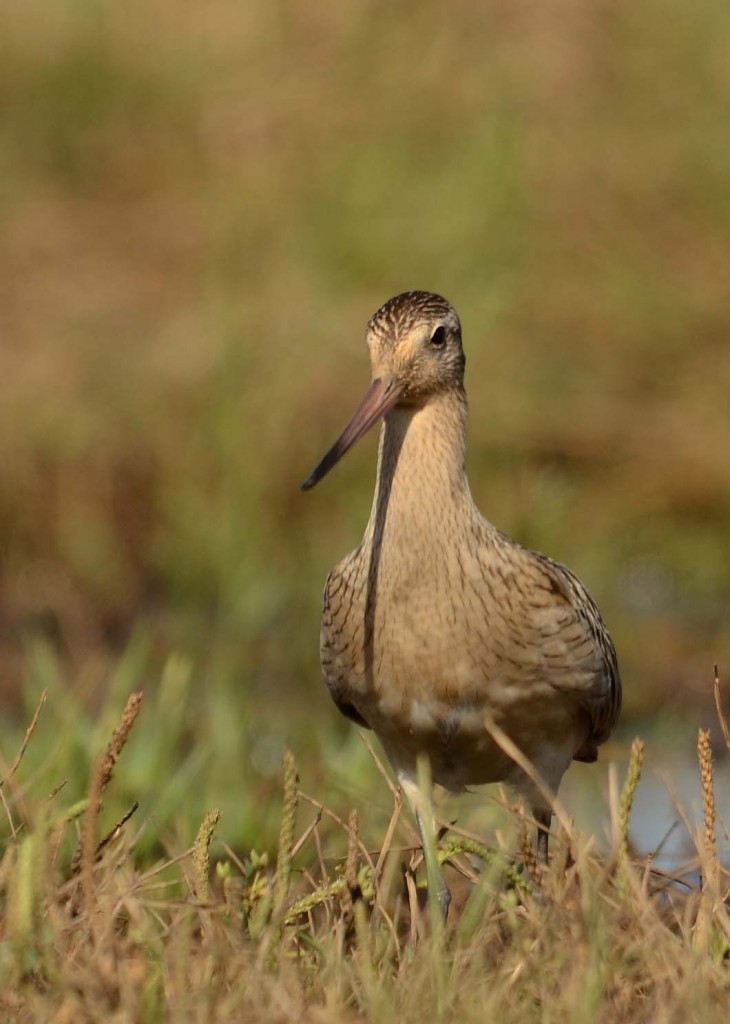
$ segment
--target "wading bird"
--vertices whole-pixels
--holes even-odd
[[[374,377],[367,394],[341,435],[301,487],[307,491],[320,481],[361,436],[382,418],[376,485],[371,514],[361,544],[334,567],[326,581],[320,645],[323,677],[340,712],[378,736],[416,817],[422,842],[433,822],[426,822],[417,773],[418,756],[427,755],[433,780],[453,792],[478,783],[508,782],[526,799],[538,824],[538,856],[546,863],[552,799],[571,760],[593,762],[617,720],[621,704],[621,685],[614,647],[596,605],[579,579],[568,568],[511,540],[481,515],[471,496],[465,470],[467,408],[460,320],[452,306],[437,294],[413,290],[390,299],[369,319],[366,334]],[[451,897],[442,878],[437,896],[445,917]],[[522,767],[505,750],[512,745],[521,753]]]

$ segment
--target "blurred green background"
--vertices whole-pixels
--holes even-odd
[[[412,287],[443,292],[461,313],[467,356],[471,489],[485,514],[514,537],[571,565],[594,591],[614,635],[625,677],[625,737],[659,712],[695,721],[710,701],[713,662],[730,671],[730,401],[730,60],[730,8],[724,0],[619,0],[613,3],[525,0],[315,3],[59,0],[0,2],[0,591],[1,743],[7,760],[44,685],[53,691],[39,728],[46,739],[28,754],[40,792],[63,777],[83,791],[88,753],[103,744],[130,688],[144,688],[147,708],[118,784],[120,801],[141,793],[160,828],[222,805],[224,833],[238,842],[272,834],[281,753],[290,745],[312,793],[389,801],[353,729],[340,719],[320,683],[317,651],[321,589],[327,571],[362,535],[374,483],[375,439],[364,442],[313,495],[300,495],[298,485],[343,425],[368,384],[364,322],[388,296]]]

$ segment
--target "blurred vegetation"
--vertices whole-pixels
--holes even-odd
[[[251,836],[276,809],[265,805],[285,747],[292,746],[318,782],[355,778],[367,757],[320,687],[317,646],[320,593],[327,570],[360,537],[373,489],[374,440],[358,448],[319,492],[303,497],[297,486],[354,408],[368,380],[362,325],[382,300],[407,287],[439,290],[457,306],[464,326],[470,403],[470,479],[480,507],[502,529],[574,567],[596,595],[617,641],[625,680],[627,716],[692,708],[705,697],[712,663],[729,664],[730,378],[730,134],[729,7],[720,0],[534,4],[521,0],[336,4],[206,3],[25,0],[0,5],[0,671],[5,704],[27,712],[49,685],[84,751],[93,746],[102,693],[144,687],[158,703],[141,756],[181,763],[180,792],[196,781],[196,804],[226,804],[221,828]],[[18,729],[5,715],[0,740],[5,748]]]

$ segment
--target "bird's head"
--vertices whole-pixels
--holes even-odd
[[[420,404],[436,393],[463,385],[465,359],[462,346],[460,321],[454,308],[442,297],[429,292],[413,291],[401,294],[387,301],[369,320],[366,331],[366,339],[370,352],[373,378],[387,382],[398,393],[398,403]]]
[[[421,291],[409,291],[390,299],[369,320],[366,331],[366,339],[370,352],[373,380],[363,401],[338,439],[302,486],[303,491],[312,488],[371,427],[398,405],[419,406],[441,392],[462,388],[465,364],[459,319],[455,310],[444,298],[432,293]]]

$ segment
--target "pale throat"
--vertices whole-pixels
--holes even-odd
[[[454,526],[470,516],[473,506],[464,467],[466,440],[466,401],[463,391],[454,390],[434,397],[420,407],[397,406],[386,418],[381,429],[376,490],[367,532],[371,537],[383,529],[387,538],[395,542],[422,545],[425,534],[438,537],[452,533]]]

